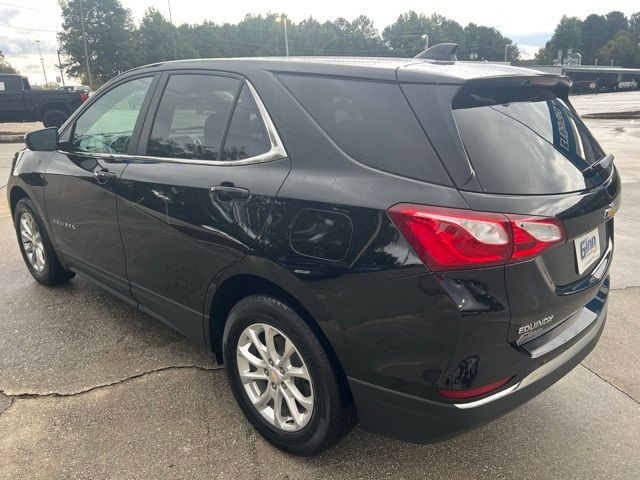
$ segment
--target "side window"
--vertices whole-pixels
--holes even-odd
[[[191,159],[217,160],[224,133],[240,84],[239,80],[221,76],[180,74],[171,76],[161,99],[153,125],[146,153],[150,156]]]
[[[440,184],[450,184],[450,180],[397,84],[315,76],[290,75],[277,76],[319,126],[344,152],[357,161],[381,170]]]
[[[257,105],[249,88],[244,84],[237,102],[225,141],[223,151],[221,157],[222,160],[238,160],[253,157],[268,152],[271,147],[271,143],[268,134]]]
[[[126,154],[139,113],[153,77],[146,77],[133,80],[117,86],[104,94],[99,98],[83,112],[76,122],[71,140],[71,150],[81,152]]]

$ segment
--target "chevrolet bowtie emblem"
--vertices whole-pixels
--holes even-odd
[[[619,205],[615,202],[613,202],[605,209],[604,214],[604,219],[607,220],[613,218],[617,211],[618,211]]]

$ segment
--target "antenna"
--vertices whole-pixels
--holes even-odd
[[[413,58],[417,58],[440,61],[449,61],[453,62],[457,61],[457,57],[456,53],[459,45],[455,43],[441,43],[425,50]]]

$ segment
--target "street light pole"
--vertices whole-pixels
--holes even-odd
[[[89,85],[90,90],[92,87],[92,82],[90,69],[89,62],[88,51],[86,37],[84,17],[83,10],[83,0],[79,1],[80,10],[81,22],[83,41],[85,57],[86,66],[87,74],[87,78]]]
[[[37,43],[43,72],[45,83],[46,85],[48,82],[45,66],[44,67],[44,62],[41,51],[40,40],[36,40],[35,43]]]
[[[57,50],[58,62],[58,67],[60,71],[60,76],[63,87],[64,85],[65,87],[65,83],[63,71],[62,64],[60,56],[60,50]]]
[[[505,51],[504,58],[504,62],[507,62],[507,60],[509,44],[505,44]]]
[[[276,17],[276,22],[283,22],[284,30],[285,50],[285,54],[288,58],[289,56],[288,34],[287,31],[287,18],[285,15],[283,15]]]
[[[425,50],[428,50],[429,46],[429,35],[427,34],[425,34],[421,36],[423,37],[421,38],[425,39]]]
[[[171,25],[172,30],[173,42],[174,60],[177,60],[177,49],[176,40],[175,27],[173,23],[172,16],[171,5],[170,0],[167,0],[168,5],[169,17]]]

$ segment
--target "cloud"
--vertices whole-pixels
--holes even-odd
[[[10,37],[0,35],[0,43],[3,54],[9,59],[12,57],[17,58],[23,58],[32,55],[38,55],[38,45],[36,44],[34,39],[25,37]],[[42,41],[40,45],[43,55],[47,55],[56,54],[57,50],[56,45],[48,41]]]
[[[2,19],[2,23],[10,25],[11,24],[11,20],[13,19],[20,14],[20,10],[14,8],[4,7],[0,7],[0,19]]]
[[[536,32],[538,33],[523,34],[519,34],[515,33],[506,35],[517,43],[521,44],[532,45],[543,47],[548,40],[553,36],[553,32]]]

